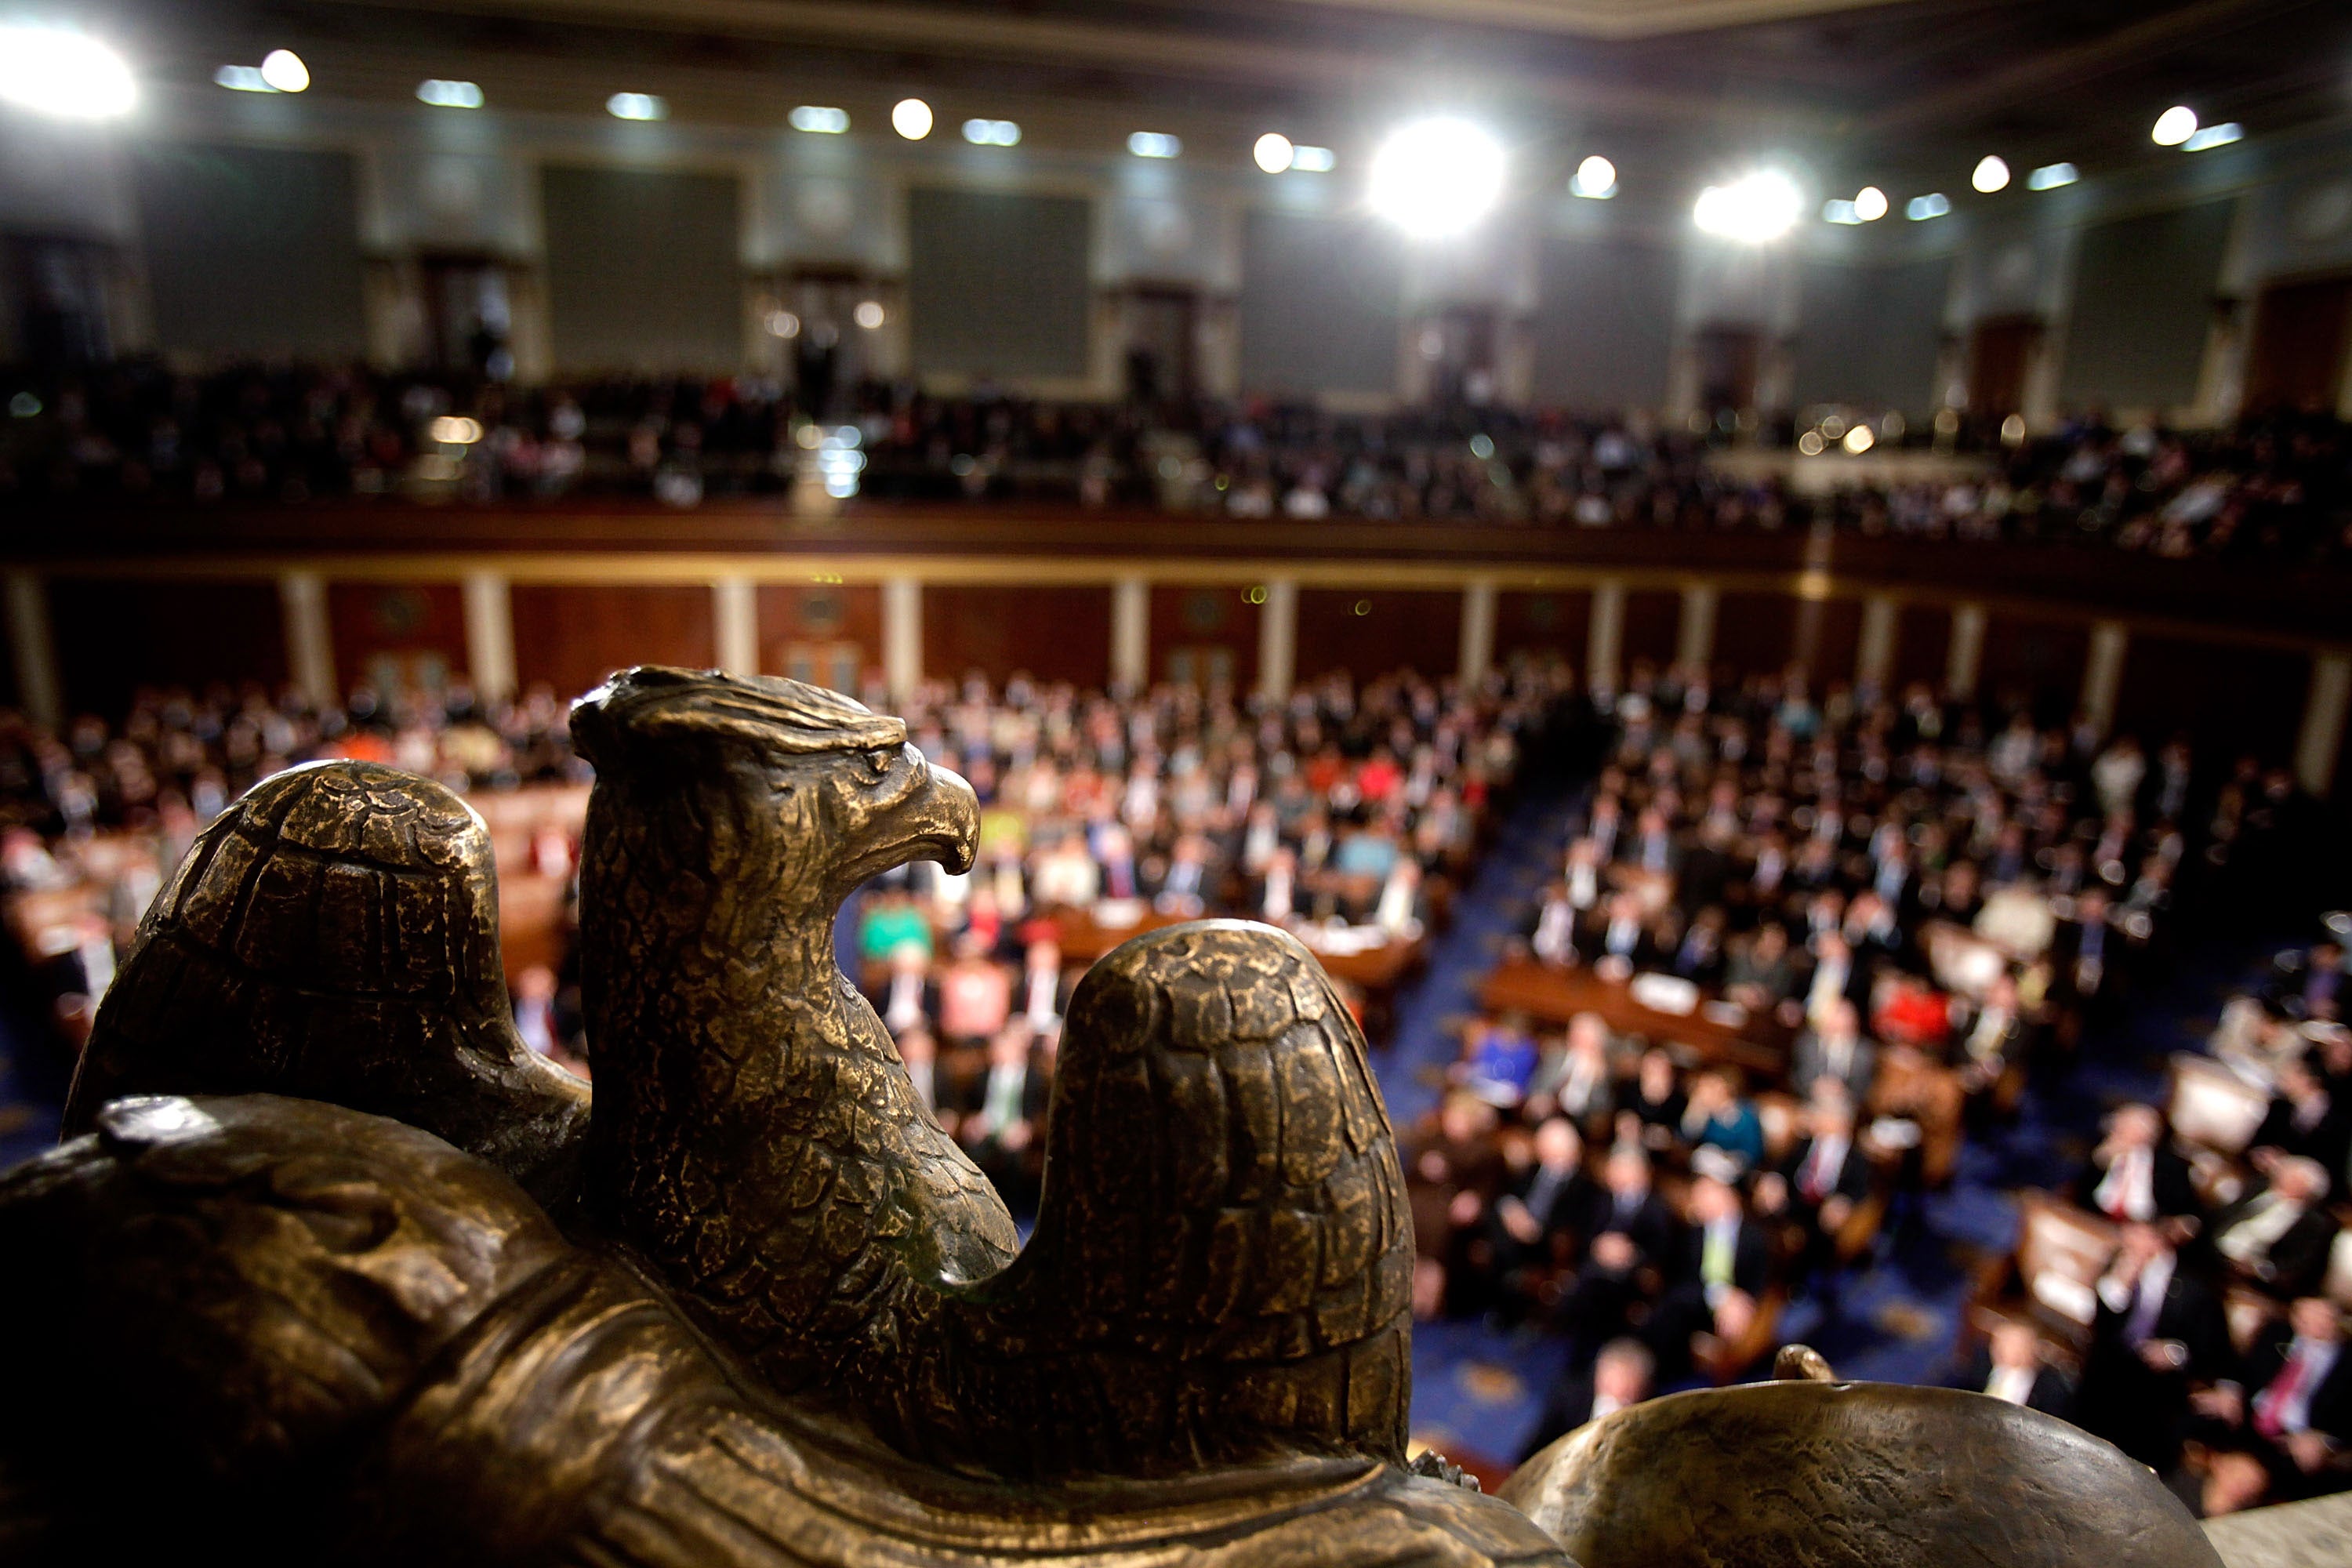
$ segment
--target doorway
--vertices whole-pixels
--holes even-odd
[[[1190,288],[1153,285],[1135,288],[1127,303],[1126,391],[1130,401],[1145,404],[1190,399],[1195,385],[1195,347],[1199,305],[1197,292]]]
[[[507,269],[503,263],[482,255],[438,254],[420,258],[429,368],[505,380],[512,376],[514,366],[509,342],[512,322]]]
[[[1455,306],[1444,310],[1427,320],[1422,328],[1419,346],[1423,358],[1430,362],[1429,397],[1435,404],[1482,405],[1494,400],[1499,330],[1496,310],[1489,307]]]
[[[51,369],[101,363],[112,356],[108,299],[115,263],[110,247],[86,239],[26,236],[15,238],[10,244],[8,291],[17,302],[16,329],[19,356],[26,363]]]
[[[1694,340],[1700,407],[1708,415],[1746,413],[1754,408],[1762,357],[1762,334],[1756,329],[1743,327],[1715,326],[1699,329]]]
[[[1969,371],[1969,411],[1977,417],[1999,420],[2023,411],[2029,377],[2042,338],[2043,324],[2032,318],[2014,317],[1979,321],[1971,335]]]
[[[2244,411],[2253,415],[2279,409],[2321,413],[2335,413],[2342,396],[2346,374],[2347,342],[2352,342],[2352,277],[2271,283],[2259,295],[2248,368]]]

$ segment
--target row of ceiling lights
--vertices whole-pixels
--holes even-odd
[[[1392,134],[1373,157],[1370,177],[1370,205],[1410,232],[1431,236],[1459,232],[1498,203],[1505,184],[1506,153],[1491,134],[1465,120],[1439,117],[1415,122]],[[71,30],[0,26],[0,100],[71,118],[104,119],[126,113],[136,101],[136,84],[121,58],[95,39]],[[1798,223],[1804,199],[1795,181],[1786,174],[1767,169],[1701,192],[1693,213],[1701,231],[1751,243],[1779,239]],[[224,65],[214,75],[218,85],[238,91],[297,94],[311,85],[308,67],[292,50],[271,50],[257,66]],[[2157,144],[2195,153],[2238,142],[2244,132],[2235,121],[2202,127],[2192,108],[2174,105],[2158,117],[2150,132]],[[1253,162],[1266,173],[1328,173],[1338,165],[1335,152],[1269,132],[1253,143]],[[1885,216],[1893,205],[1882,189],[1866,185],[1853,197],[1831,199],[1821,212],[1824,221],[1842,225],[1866,224]],[[443,109],[482,109],[487,98],[478,83],[429,78],[415,89],[418,100]],[[1605,200],[1618,194],[1617,170],[1597,153],[1582,159],[1569,184],[1570,195]],[[838,107],[801,104],[787,116],[794,131],[839,135],[850,130],[850,114]],[[961,122],[962,138],[975,146],[1012,147],[1021,142],[1021,127],[1011,120],[973,118]],[[926,140],[935,127],[934,111],[922,99],[908,97],[892,107],[890,124],[906,140]],[[659,121],[668,115],[665,100],[644,92],[615,92],[605,101],[608,112],[625,121]],[[1165,132],[1135,132],[1126,141],[1131,155],[1170,160],[1182,154],[1181,139]],[[1971,188],[1987,195],[2006,189],[2012,177],[2005,159],[1988,153],[1971,172]],[[2032,169],[2025,181],[2029,190],[2046,191],[2074,184],[2080,174],[2072,163],[2057,162]],[[1939,191],[1908,199],[1906,217],[1926,222],[1950,213],[1951,200]]]

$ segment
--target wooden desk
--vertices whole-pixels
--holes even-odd
[[[1489,1012],[1517,1012],[1551,1024],[1565,1025],[1580,1012],[1597,1013],[1614,1033],[1640,1035],[1656,1043],[1679,1043],[1696,1051],[1708,1062],[1734,1065],[1772,1085],[1784,1081],[1789,1068],[1792,1033],[1769,1016],[1749,1015],[1740,1026],[1728,1026],[1707,1017],[1702,1006],[1687,1016],[1659,1012],[1635,1000],[1627,984],[1602,979],[1588,968],[1557,968],[1528,958],[1507,960],[1490,973],[1481,989],[1481,1005]]]
[[[1315,953],[1328,974],[1384,1001],[1419,963],[1426,945],[1426,938],[1405,941],[1391,939],[1364,951],[1340,953]],[[1114,928],[1102,927],[1089,911],[1065,910],[1055,916],[1064,959],[1072,965],[1089,965],[1129,939],[1179,923],[1190,918],[1147,910],[1135,925]]]

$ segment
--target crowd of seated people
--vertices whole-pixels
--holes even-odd
[[[2352,1178],[2352,1035],[2341,1019],[2342,931],[2283,954],[2266,983],[2233,1000],[2205,1057],[2177,1066],[2170,1106],[2135,1102],[2115,1109],[2069,1196],[2114,1239],[2113,1254],[2071,1313],[2079,1379],[2060,1378],[2069,1416],[2158,1469],[2192,1505],[2207,1514],[2352,1489],[2352,1357],[2338,1357],[2352,1304],[2352,1275],[2338,1249],[2352,1244],[2340,1203]],[[2067,1291],[2043,1289],[2043,1310],[2067,1308]]]
[[[982,805],[976,865],[962,876],[925,862],[881,878],[860,897],[856,956],[868,994],[935,1115],[963,1142],[1020,1213],[1034,1207],[1044,1148],[1039,1137],[1063,1016],[1077,976],[1102,950],[1153,923],[1232,913],[1288,926],[1328,954],[1415,942],[1438,911],[1434,891],[1466,870],[1486,809],[1516,774],[1521,734],[1544,716],[1561,676],[1528,665],[1475,694],[1401,674],[1356,688],[1342,677],[1304,687],[1288,705],[1237,701],[1229,693],[1165,686],[1132,701],[1016,679],[999,695],[977,679],[929,690],[907,711],[914,743],[971,780]]]
[[[1589,418],[1553,409],[1460,405],[1351,416],[1262,399],[1050,402],[979,392],[946,399],[900,383],[867,383],[824,413],[825,432],[855,431],[867,496],[939,500],[1009,499],[1312,520],[1333,516],[1696,531],[1800,529],[1819,521],[1866,534],[2095,544],[2169,557],[2250,555],[2312,562],[2352,552],[2352,447],[2335,420],[2275,416],[2221,433],[2112,428],[2092,416],[2032,441],[1977,443],[1989,456],[1981,474],[1844,490],[1819,508],[1768,479],[1733,479],[1704,461],[1711,445],[1732,437],[1786,448],[1795,437],[1785,420],[1762,430],[1665,428],[1643,416]],[[670,505],[785,490],[800,468],[810,414],[782,382],[756,377],[608,379],[533,388],[451,375],[388,374],[360,367],[247,369],[192,377],[142,361],[16,391],[0,435],[0,496],[243,503],[410,494],[484,501],[580,495],[646,496]],[[436,435],[459,421],[465,442]]]
[[[2248,806],[2247,776],[2203,773],[2185,742],[2147,758],[2135,740],[1983,714],[1919,689],[1876,701],[1838,689],[1815,700],[1796,676],[1717,689],[1674,671],[1640,673],[1617,706],[1621,732],[1529,920],[1519,963],[1558,977],[1561,1013],[1543,1021],[1492,1011],[1469,1019],[1444,1102],[1406,1141],[1421,1258],[1416,1305],[1424,1315],[1483,1311],[1563,1336],[1576,1388],[1605,1346],[1638,1341],[1654,1386],[1740,1375],[1771,1350],[1779,1310],[1806,1292],[1832,1302],[1843,1266],[1864,1255],[1881,1228],[1917,1224],[1925,1194],[1950,1181],[1963,1132],[2011,1121],[2029,1079],[2063,1069],[2087,1028],[2115,1016],[2180,938],[2184,878],[2210,910],[2260,896],[2294,828]],[[2315,1289],[2336,1226],[2318,1205],[2352,1126],[2315,1107],[2315,1083],[2288,1069],[2270,1134],[2292,1150],[2254,1168],[2270,1183],[2210,1219],[2210,1247],[2270,1277],[2283,1301]],[[1996,1338],[1977,1386],[2053,1402],[2048,1379],[2024,1378],[2014,1335]],[[1727,1036],[1774,1047],[1786,1068],[1759,1078],[1710,1042]],[[2307,988],[2332,997],[2339,960],[2327,949],[2312,961]]]

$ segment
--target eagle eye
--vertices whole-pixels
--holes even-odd
[[[895,753],[888,748],[877,747],[864,752],[861,755],[861,760],[865,766],[877,781],[888,773]]]

